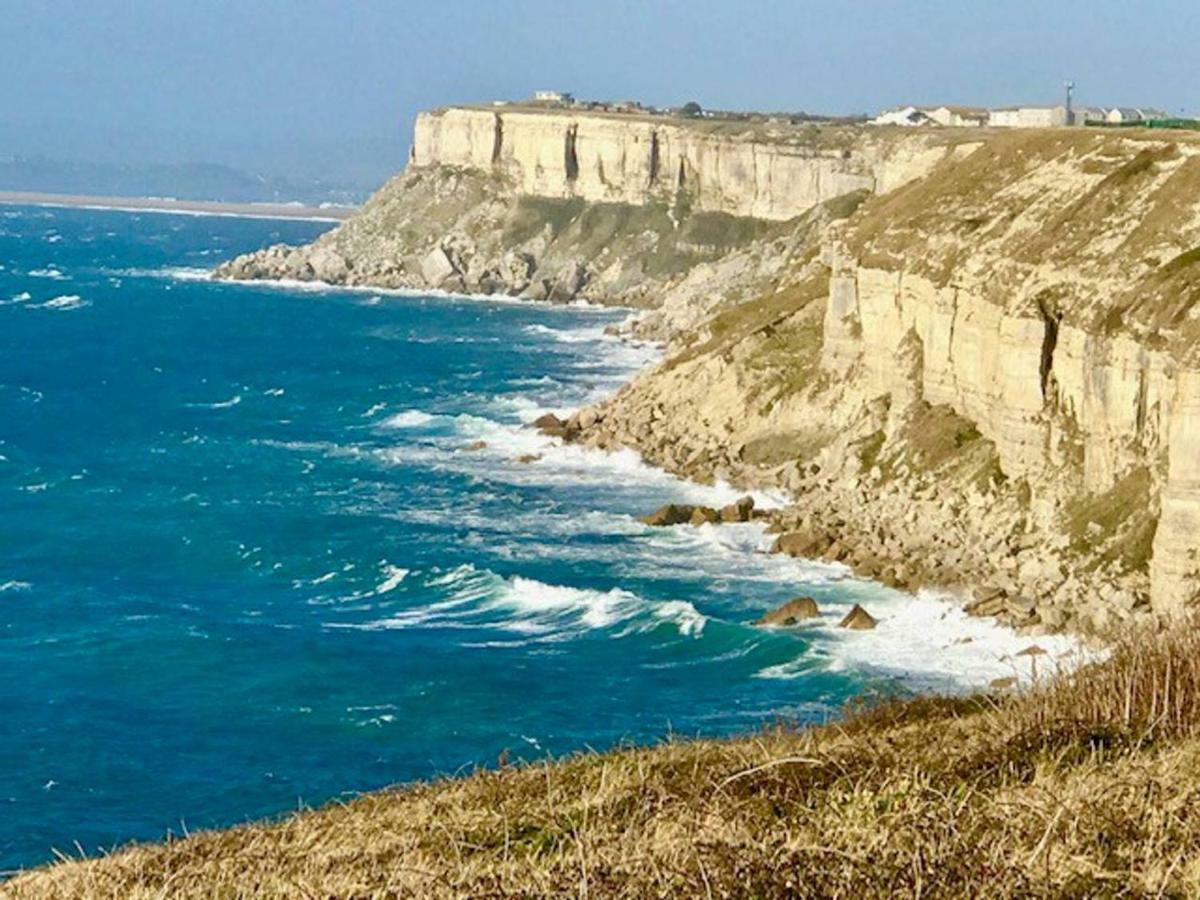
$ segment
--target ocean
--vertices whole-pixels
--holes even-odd
[[[687,484],[643,464],[632,451],[607,454],[559,444],[527,427],[543,411],[564,412],[610,393],[661,352],[605,335],[628,311],[302,285],[213,283],[206,272],[221,259],[281,241],[305,242],[330,227],[328,223],[0,206],[0,871],[46,862],[55,848],[71,854],[277,814],[395,783],[469,771],[474,767],[666,738],[746,733],[772,723],[824,721],[859,694],[971,689],[1016,671],[1015,652],[1030,643],[929,593],[911,597],[851,578],[843,567],[771,556],[760,524],[650,529],[637,519],[667,501],[725,504],[738,490]],[[798,630],[770,631],[749,622],[799,592],[818,599],[823,620]],[[881,621],[872,632],[840,632],[835,622],[857,601]]]

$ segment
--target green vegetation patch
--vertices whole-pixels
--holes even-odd
[[[505,224],[502,240],[503,246],[513,246],[521,244],[537,236],[549,225],[552,236],[558,236],[584,210],[585,202],[579,198],[561,199],[530,196],[523,196],[518,199]]]
[[[916,463],[927,469],[935,469],[950,460],[981,439],[981,434],[974,423],[956,413],[947,405],[932,406],[923,402],[901,429],[900,436],[912,455]]]
[[[1136,467],[1128,472],[1106,491],[1096,494],[1080,495],[1068,501],[1063,512],[1063,526],[1071,542],[1070,549],[1079,556],[1094,556],[1094,565],[1116,562],[1127,572],[1144,572],[1148,567],[1158,518],[1153,503],[1153,480],[1148,467]]]

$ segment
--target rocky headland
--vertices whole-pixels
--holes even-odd
[[[410,165],[350,220],[305,248],[276,247],[228,262],[216,273],[223,278],[289,278],[633,305],[646,311],[625,331],[666,342],[667,358],[605,402],[545,427],[563,439],[602,448],[634,447],[652,462],[689,478],[785,491],[793,502],[769,518],[777,552],[844,562],[860,574],[906,590],[930,587],[956,592],[967,609],[1036,633],[1061,630],[1106,633],[1137,617],[1187,608],[1200,588],[1200,375],[1195,303],[1200,291],[1200,141],[1190,135],[1081,129],[947,132],[730,123],[504,107],[438,110],[418,117]]]

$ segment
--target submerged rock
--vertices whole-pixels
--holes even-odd
[[[819,609],[815,600],[807,596],[800,596],[788,601],[779,607],[770,611],[752,624],[759,625],[791,626],[803,621],[819,617]]]
[[[878,621],[857,603],[851,610],[839,623],[839,627],[852,630],[870,630],[875,628]]]
[[[517,457],[515,461],[524,464],[530,464],[538,461],[542,458],[540,454],[528,453],[530,454],[523,454]]]
[[[476,440],[464,446],[463,450],[472,452],[486,449],[488,446],[487,442],[483,440]]]

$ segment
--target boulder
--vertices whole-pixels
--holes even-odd
[[[439,287],[453,276],[458,274],[456,269],[449,255],[441,246],[436,246],[421,260],[420,267],[422,276],[428,285],[432,287]]]
[[[546,297],[550,302],[567,303],[574,299],[586,284],[588,279],[587,270],[580,261],[574,260],[566,265],[558,274],[550,287]]]
[[[503,283],[507,292],[513,295],[519,294],[529,286],[532,275],[535,269],[535,263],[533,258],[530,254],[510,250],[504,254],[499,263],[498,279]]]
[[[800,596],[788,601],[779,607],[768,612],[752,624],[758,625],[793,626],[802,621],[819,617],[819,609],[815,600],[807,596]]]
[[[755,502],[752,497],[746,496],[722,508],[720,514],[722,521],[731,523],[748,522],[753,516]]]
[[[784,554],[796,557],[814,558],[820,556],[829,546],[831,542],[829,536],[821,532],[806,530],[799,530],[781,534],[772,545],[771,552]]]
[[[651,514],[641,517],[640,521],[649,526],[660,527],[689,523],[695,510],[694,506],[681,504],[666,504]]]
[[[878,621],[857,603],[851,610],[839,623],[839,627],[852,630],[867,630],[874,629]]]
[[[990,682],[990,688],[998,690],[1005,690],[1013,688],[1017,685],[1017,678],[1013,677],[1002,677],[994,679]]]
[[[693,509],[692,515],[689,522],[696,527],[704,524],[713,524],[721,522],[721,515],[716,510],[709,507],[698,506]]]
[[[331,283],[338,283],[344,280],[349,272],[350,268],[346,260],[338,252],[327,246],[314,247],[308,258],[308,262],[316,279]]]
[[[553,413],[547,413],[534,420],[532,425],[543,434],[552,437],[559,437],[569,441],[578,434],[578,426],[574,423],[562,420]]]

